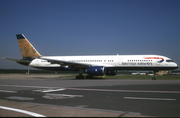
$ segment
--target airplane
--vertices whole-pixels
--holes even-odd
[[[79,75],[76,76],[76,79],[82,79],[89,78],[87,79],[93,78],[93,76],[115,75],[116,75],[118,69],[119,70],[133,70],[154,71],[153,75],[152,80],[156,80],[156,78],[155,73],[161,70],[171,70],[176,69],[180,66],[174,62],[169,58],[164,56],[158,55],[107,55],[103,55],[81,56],[42,56],[33,46],[27,39],[23,34],[18,34],[16,35],[19,45],[23,59],[20,60],[18,59],[2,58],[8,60],[15,61],[20,64],[27,66],[36,68],[41,69],[57,71],[79,71]],[[86,73],[87,75],[85,76],[82,74]]]

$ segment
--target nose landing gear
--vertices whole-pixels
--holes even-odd
[[[156,80],[156,77],[152,77],[152,80]]]
[[[155,71],[155,69],[153,75],[152,80],[156,80],[156,72],[157,72],[159,71]]]

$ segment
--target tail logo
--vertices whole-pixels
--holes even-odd
[[[35,55],[36,52],[33,48],[32,46],[31,48],[32,51]]]
[[[40,57],[41,56],[32,45],[25,37],[24,35],[20,34],[18,34],[17,37],[19,45],[23,58],[30,57]]]
[[[24,48],[24,49],[26,53],[27,55],[28,53],[30,49],[29,50],[30,47],[28,43],[27,44]]]

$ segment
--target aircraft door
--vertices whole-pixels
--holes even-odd
[[[39,65],[39,60],[36,60],[36,64]]]
[[[160,65],[160,61],[159,63],[157,60],[156,65]]]
[[[122,65],[123,61],[123,57],[119,57],[118,60],[118,64],[121,65]]]

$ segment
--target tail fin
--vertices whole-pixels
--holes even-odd
[[[35,57],[41,57],[41,56],[38,52],[33,46],[26,38],[23,34],[17,34],[17,36],[16,34],[19,45],[23,58],[24,59],[31,59]]]

